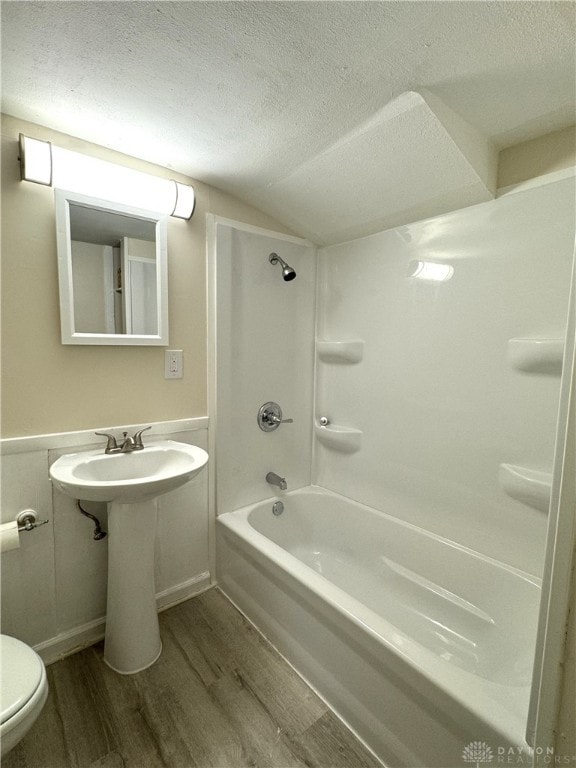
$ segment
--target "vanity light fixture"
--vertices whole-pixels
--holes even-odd
[[[191,218],[195,208],[195,193],[193,187],[176,181],[155,176],[53,145],[49,142],[35,139],[20,134],[19,138],[21,174],[21,179],[90,196],[187,220]]]
[[[21,172],[21,180],[28,181],[48,186],[52,185],[52,146],[50,142],[31,138],[20,134],[19,137],[19,156]]]
[[[186,219],[190,219],[195,209],[195,196],[194,187],[174,181],[176,188],[176,201],[171,216]]]

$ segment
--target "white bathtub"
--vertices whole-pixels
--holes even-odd
[[[492,749],[494,760],[511,746],[528,750],[524,738],[540,590],[539,580],[397,519],[321,489],[312,487],[281,495],[285,508],[281,516],[272,515],[275,498],[218,517],[218,577],[221,588],[273,643],[388,766],[466,766],[462,752],[469,743],[483,741]]]

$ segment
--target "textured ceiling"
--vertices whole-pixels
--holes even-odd
[[[391,101],[371,119],[326,150],[300,166],[291,174],[261,190],[256,203],[316,244],[338,243],[492,199],[496,190],[497,154],[492,145],[435,97],[408,91]]]
[[[225,189],[266,209],[266,191],[363,124],[402,92],[427,90],[501,148],[574,123],[576,5],[572,2],[392,2],[163,2],[35,1],[2,3],[2,111],[177,170]],[[410,145],[404,149],[409,163]]]

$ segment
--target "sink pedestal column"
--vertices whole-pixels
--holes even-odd
[[[162,651],[155,595],[154,558],[157,511],[157,499],[130,504],[112,502],[108,506],[108,575],[106,628],[104,660],[113,669],[122,674],[133,674],[148,667],[156,661]]]

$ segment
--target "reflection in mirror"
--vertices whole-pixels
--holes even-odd
[[[120,333],[153,335],[158,333],[157,320],[155,233],[155,224],[115,213],[69,204],[75,325],[78,332],[89,333]],[[101,285],[101,292],[95,289]]]
[[[167,344],[166,221],[154,214],[58,190],[56,200],[63,343],[116,344]]]

